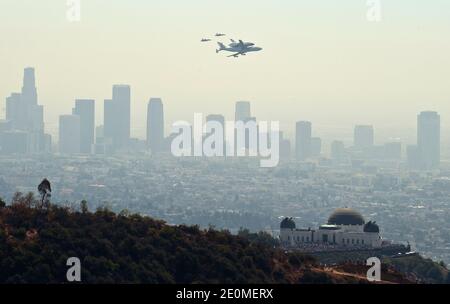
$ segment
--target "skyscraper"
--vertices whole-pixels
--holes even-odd
[[[87,154],[91,154],[93,150],[94,139],[95,125],[95,101],[88,99],[79,99],[75,101],[75,106],[72,111],[74,115],[78,115],[80,118],[80,153]]]
[[[130,109],[131,99],[130,86],[126,85],[113,85],[113,95],[112,99],[114,104],[116,117],[117,118],[116,122],[117,126],[115,140],[115,145],[120,148],[125,147],[129,143],[130,137],[131,122],[130,121]]]
[[[80,153],[80,117],[77,115],[61,115],[59,118],[59,152],[62,154],[75,154]]]
[[[297,160],[305,160],[311,156],[311,142],[312,126],[311,122],[303,121],[299,121],[296,125],[296,156]]]
[[[105,141],[110,142],[114,149],[126,148],[130,139],[130,87],[127,85],[114,85],[113,88],[112,99],[104,101],[104,123]]]
[[[37,104],[37,90],[35,84],[35,72],[34,68],[29,67],[24,69],[24,75],[22,91],[22,95],[24,99],[28,104],[33,105]]]
[[[43,112],[43,106],[38,105],[37,91],[35,83],[35,72],[34,68],[25,68],[22,88],[21,93],[12,93],[6,100],[6,120],[11,121],[12,130],[22,131],[26,133],[27,139],[27,153],[33,153],[44,152],[46,147],[45,142]]]
[[[108,99],[105,99],[107,100],[104,100],[104,125],[103,123],[104,129],[104,144],[108,144],[112,146],[113,141],[113,137],[115,136],[115,127],[114,121],[116,117],[114,105],[112,100]]]
[[[436,112],[428,111],[426,112],[422,112],[418,115],[417,122],[417,146],[421,164],[420,163],[420,167],[424,169],[435,169],[439,167],[440,163],[440,115]]]
[[[147,115],[147,143],[148,147],[152,150],[152,153],[161,152],[164,150],[164,112],[162,100],[159,98],[151,98],[148,104]]]
[[[244,101],[239,101],[236,103],[235,114],[235,121],[243,121],[251,117],[250,102]]]
[[[12,128],[18,130],[26,130],[26,117],[24,114],[26,110],[25,106],[22,102],[21,93],[13,93],[8,97],[6,99],[6,120],[11,122]]]
[[[369,148],[373,146],[374,144],[374,131],[373,126],[367,125],[356,125],[354,131],[354,146],[357,148]]]

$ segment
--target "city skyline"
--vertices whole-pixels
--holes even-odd
[[[417,140],[416,133],[416,125],[408,128],[390,128],[384,129],[379,126],[354,124],[350,122],[344,125],[339,126],[323,125],[313,121],[315,133],[320,136],[321,142],[322,150],[330,154],[332,141],[339,140],[345,142],[347,146],[354,141],[355,133],[355,128],[359,126],[369,126],[376,129],[373,141],[378,145],[393,141],[401,141],[405,146],[415,144]],[[441,124],[442,135],[441,142],[444,151],[442,151],[443,156],[450,156],[450,139],[445,136],[446,133],[450,133],[450,129],[445,129],[446,122],[445,118]],[[90,100],[94,102],[94,106],[95,110],[94,117],[95,128],[104,126],[105,115],[102,115],[102,120],[98,121],[98,112],[101,111],[100,101],[89,98],[86,99],[74,98],[75,105],[80,100]],[[295,142],[295,124],[300,120],[297,120],[291,125],[284,121],[279,121],[285,138]],[[132,134],[136,124],[135,120],[130,116],[131,120],[125,124],[130,124],[130,135],[126,134],[124,138],[136,138],[140,140],[146,140],[148,126],[144,127],[142,132],[138,132],[140,135]],[[116,87],[127,87],[130,96],[127,96],[128,102],[125,110],[131,114],[132,109],[131,102],[133,96],[131,86],[122,84],[120,85],[113,85],[113,94]],[[59,123],[55,125],[56,131],[52,132],[48,132],[48,123],[44,121],[45,123],[45,132],[51,134],[53,143],[57,143],[59,136]],[[164,132],[167,136],[171,134],[172,122],[165,118],[164,121]],[[236,108],[239,104],[249,104],[244,106],[244,111],[246,111],[245,106],[250,107],[250,102],[252,105],[256,102],[242,101],[230,102],[231,106],[234,102]],[[181,118],[186,121],[191,122],[188,114]],[[102,99],[105,105],[113,99]],[[430,109],[419,111],[428,113]],[[236,116],[237,108],[235,110],[232,117]],[[13,98],[14,93],[5,100]],[[25,71],[29,69],[36,70],[34,68],[25,68]],[[109,111],[104,106],[103,111]],[[405,147],[403,154],[407,155]],[[164,116],[171,116],[170,112]],[[210,114],[204,115],[214,115],[214,111]],[[43,119],[45,120],[45,113],[43,113]],[[75,111],[74,110],[73,104],[71,112]],[[41,106],[45,109],[42,111],[46,112],[45,107]],[[225,117],[225,114],[219,114]],[[147,116],[145,122],[147,125]],[[259,116],[255,117],[260,120]]]
[[[285,294],[283,285],[337,284],[414,285],[450,283],[450,55],[450,0],[393,0],[308,1],[288,0],[132,0],[0,0],[0,259],[1,263],[0,284],[88,285],[93,284],[146,284],[151,291],[153,284],[165,284],[162,297],[184,301],[285,301],[298,295],[297,289]],[[268,288],[254,288],[245,284],[262,284]]]
[[[133,138],[130,133],[132,121],[131,112],[131,86],[124,84],[112,85],[112,99],[104,99],[104,115],[103,124],[95,124],[95,99],[75,99],[75,105],[72,109],[72,114],[63,114],[59,116],[58,151],[64,153],[80,153],[84,154],[103,153],[110,153],[129,150],[129,146]],[[376,144],[374,125],[354,125],[353,142],[350,148],[365,157],[384,157],[401,160],[405,155],[411,167],[424,168],[430,169],[439,167],[442,152],[441,119],[438,113],[434,111],[421,111],[417,119],[417,139],[414,146],[397,138],[382,142],[381,146]],[[11,93],[10,97],[6,98],[7,116],[2,122],[3,145],[14,143],[22,147],[20,134],[13,132],[29,132],[26,145],[27,153],[51,151],[51,136],[44,133],[44,107],[38,104],[38,97],[36,85],[35,69],[31,67],[24,68],[23,85],[21,93]],[[166,133],[164,106],[161,98],[150,98],[147,109],[147,123],[145,145],[155,153],[164,151],[171,145],[167,142],[173,137],[172,131]],[[322,137],[313,136],[313,130],[311,121],[297,121],[294,139],[284,138],[284,141],[293,141],[295,149],[289,153],[294,152],[297,160],[306,160],[312,157],[320,157],[325,150],[332,157],[338,139],[334,138],[330,145],[330,150],[323,149]],[[260,121],[251,113],[251,101],[236,101],[235,106],[235,121]],[[219,122],[226,121],[223,114],[210,114],[206,116],[206,122],[216,118]],[[101,134],[95,134],[95,130],[101,128]],[[65,135],[71,139],[64,141]],[[74,132],[78,132],[77,136],[73,138]],[[314,126],[314,134],[318,133]],[[5,151],[9,151],[8,146]]]
[[[56,136],[58,117],[61,113],[70,113],[74,99],[89,98],[97,100],[96,122],[103,121],[103,99],[109,94],[111,84],[126,83],[131,85],[132,137],[145,138],[147,101],[152,95],[165,99],[166,121],[183,120],[185,112],[221,113],[229,120],[233,115],[232,102],[239,100],[251,100],[255,116],[262,120],[280,120],[286,136],[292,137],[296,120],[312,120],[319,130],[346,128],[344,134],[351,136],[353,125],[368,124],[376,126],[378,135],[384,130],[405,128],[394,137],[413,137],[415,122],[409,118],[422,111],[435,110],[445,117],[450,115],[448,79],[450,71],[448,57],[450,43],[444,39],[450,32],[450,3],[438,0],[431,5],[418,1],[399,1],[383,3],[383,19],[379,22],[368,22],[366,1],[354,1],[343,4],[321,0],[308,3],[285,1],[281,4],[265,1],[232,1],[212,3],[196,0],[187,4],[181,1],[155,3],[143,2],[106,4],[99,0],[83,1],[80,22],[68,22],[66,18],[66,3],[62,1],[5,1],[1,3],[0,16],[4,25],[0,30],[3,37],[0,60],[4,72],[0,77],[0,99],[4,100],[16,86],[21,77],[17,71],[25,66],[36,66],[41,103],[46,107],[45,119],[48,133]],[[199,39],[217,32],[225,32],[224,42],[230,38],[250,40],[264,47],[264,52],[256,56],[231,60],[215,55],[213,43],[201,44]],[[442,130],[450,130],[450,122],[443,119]]]

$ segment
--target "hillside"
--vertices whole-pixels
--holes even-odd
[[[338,264],[338,269],[343,267],[353,269],[353,272],[360,272],[364,270],[357,270],[354,268],[345,266],[350,262],[350,265],[364,264],[367,259],[371,257],[377,257],[381,260],[382,264],[385,268],[384,277],[390,279],[389,269],[395,272],[399,272],[403,274],[407,277],[409,281],[430,284],[439,284],[450,283],[450,276],[449,271],[443,263],[438,263],[430,259],[426,259],[419,254],[407,255],[398,255],[396,250],[362,250],[358,251],[336,252],[319,252],[311,253],[312,257],[321,264],[328,265],[333,265]],[[396,278],[391,280],[398,281]]]
[[[93,213],[88,211],[84,202],[81,206],[80,211],[49,204],[42,205],[30,195],[24,196],[17,194],[10,206],[0,200],[0,283],[64,283],[67,269],[66,262],[69,257],[79,257],[82,263],[82,283],[365,283],[364,278],[346,273],[341,273],[318,266],[313,258],[296,253],[285,253],[267,242],[268,236],[248,234],[244,236],[234,236],[225,231],[202,230],[195,226],[170,226],[161,221],[125,212],[116,214],[106,209],[100,209]]]
[[[383,259],[383,263],[391,266],[397,270],[403,273],[408,274],[408,276],[415,277],[418,281],[422,283],[437,284],[450,284],[450,273],[446,266],[441,263],[437,263],[429,259],[424,258],[419,255],[411,255],[413,256],[408,256],[396,258],[389,257]]]

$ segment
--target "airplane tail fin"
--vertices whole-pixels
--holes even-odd
[[[218,53],[220,51],[224,50],[226,48],[224,44],[220,42],[218,42],[219,49],[215,51],[217,52],[216,53]]]

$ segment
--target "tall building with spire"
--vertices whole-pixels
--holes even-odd
[[[35,72],[34,68],[29,67],[24,69],[23,87],[20,93],[13,93],[8,97],[6,99],[6,121],[10,122],[11,131],[20,131],[23,138],[23,133],[26,133],[26,153],[35,153],[46,152],[49,148],[47,143],[49,135],[44,134],[43,106],[38,104],[38,99],[35,81]],[[10,147],[2,150],[14,151],[14,147]]]

